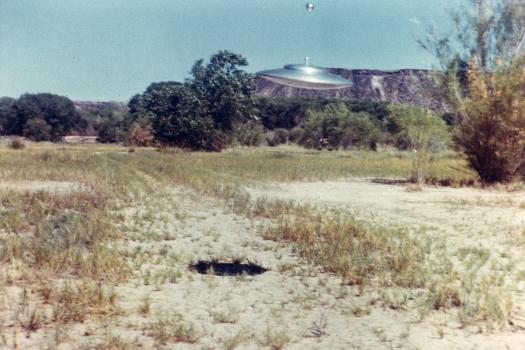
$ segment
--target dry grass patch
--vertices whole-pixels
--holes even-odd
[[[154,338],[157,345],[165,345],[169,343],[187,343],[192,344],[197,342],[201,338],[201,334],[196,330],[193,324],[189,323],[180,315],[175,315],[170,317],[162,316],[155,322],[148,324],[144,329],[146,335]]]
[[[66,273],[88,277],[121,280],[127,276],[129,272],[126,261],[120,257],[119,251],[111,247],[109,242],[116,239],[118,235],[112,223],[112,219],[106,211],[105,198],[93,194],[79,193],[62,196],[44,192],[19,194],[7,191],[2,198],[2,204],[0,215],[5,219],[1,221],[4,234],[0,236],[0,259],[5,262],[22,261],[28,266],[38,270],[47,269],[62,274]]]
[[[406,310],[409,306],[409,296],[418,298],[416,303],[410,303],[411,307],[418,307],[424,316],[433,310],[456,309],[459,323],[469,325],[482,321],[488,329],[503,328],[512,323],[511,316],[513,306],[511,273],[494,264],[487,250],[478,248],[461,248],[455,253],[462,265],[453,262],[454,256],[443,246],[433,244],[423,232],[418,232],[418,238],[402,229],[388,228],[366,225],[349,214],[336,211],[321,211],[291,202],[282,201],[257,200],[247,209],[251,214],[273,219],[264,232],[265,238],[293,244],[298,253],[313,264],[320,266],[327,272],[334,273],[342,278],[343,283],[362,287],[387,288],[402,288],[396,293],[380,293],[384,306],[396,310]],[[368,312],[358,308],[354,314],[361,315]]]
[[[63,286],[59,286],[51,295],[51,299],[53,306],[53,320],[60,323],[82,322],[90,315],[100,316],[113,315],[118,314],[119,310],[116,305],[117,294],[110,288],[106,287],[99,282],[85,280],[79,283],[71,282],[65,282]]]
[[[425,281],[425,251],[422,245],[410,237],[406,232],[399,230],[390,230],[368,227],[347,214],[335,213],[321,214],[307,208],[296,206],[293,215],[288,214],[277,217],[277,224],[268,228],[265,232],[265,237],[274,240],[282,240],[296,244],[300,253],[311,262],[324,267],[326,271],[340,275],[345,283],[356,285],[368,284],[372,282],[385,286],[395,285],[405,287],[421,287]],[[284,204],[276,200],[274,205],[278,208],[282,208]],[[266,213],[275,211],[268,209]],[[257,213],[262,212],[257,207]]]

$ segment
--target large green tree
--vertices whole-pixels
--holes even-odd
[[[255,76],[240,68],[248,66],[248,60],[241,55],[226,50],[222,50],[211,56],[209,62],[205,65],[203,60],[196,61],[191,70],[191,78],[186,81],[186,84],[198,95],[199,99],[203,102],[208,114],[212,117],[217,127],[226,132],[231,131],[235,124],[254,116],[254,111],[252,102],[250,97],[255,90]]]
[[[21,135],[26,124],[30,119],[38,118],[44,121],[49,127],[50,139],[53,141],[60,141],[71,129],[77,122],[79,116],[72,101],[66,97],[47,93],[39,94],[24,94],[17,100],[13,107],[16,113],[16,122],[12,123],[9,129],[11,133]]]
[[[220,51],[211,57],[208,63],[204,64],[204,60],[197,60],[191,70],[191,77],[183,83],[175,82],[164,82],[152,83],[143,94],[133,96],[128,105],[131,123],[150,124],[158,141],[164,144],[203,150],[217,151],[225,147],[230,141],[236,125],[253,118],[255,112],[251,97],[255,87],[254,76],[240,69],[248,64],[246,59],[240,55],[227,51]]]
[[[136,96],[134,103],[138,104],[132,108],[136,113],[151,114],[151,123],[156,139],[164,144],[200,150],[207,150],[212,151],[221,149],[225,141],[222,132],[216,128],[213,120],[207,112],[205,103],[194,90],[187,86],[177,82],[152,83],[140,98]]]
[[[9,97],[2,97],[0,100],[0,134],[6,135],[7,134],[16,134],[15,130],[21,130],[22,126],[19,126],[18,124],[16,112],[14,108],[16,101],[17,100]]]

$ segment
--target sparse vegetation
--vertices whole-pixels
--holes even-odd
[[[241,331],[234,335],[228,337],[224,340],[223,344],[224,350],[233,350],[249,340],[251,335],[247,334],[247,330],[241,330]]]
[[[514,274],[510,261],[503,267],[496,266],[493,255],[482,249],[458,249],[449,257],[435,258],[435,254],[447,254],[446,250],[427,240],[425,230],[414,236],[408,229],[371,225],[344,211],[325,210],[288,201],[250,198],[243,186],[275,181],[336,180],[346,176],[409,177],[413,153],[380,148],[377,152],[361,151],[312,151],[289,145],[276,148],[237,149],[219,154],[174,152],[156,152],[146,149],[137,149],[132,153],[119,146],[60,147],[30,143],[22,153],[4,149],[0,158],[1,178],[5,181],[65,181],[79,184],[65,192],[1,190],[1,251],[6,288],[26,287],[27,306],[18,310],[17,326],[25,333],[49,332],[58,325],[66,330],[80,323],[109,322],[121,314],[140,315],[146,324],[129,326],[144,331],[145,336],[159,345],[179,342],[196,343],[206,336],[191,319],[170,315],[161,318],[156,311],[164,305],[150,300],[149,293],[164,293],[173,282],[180,288],[196,277],[188,277],[184,255],[174,250],[172,243],[180,240],[181,232],[167,229],[164,225],[172,220],[180,222],[206,220],[193,218],[174,198],[159,189],[174,188],[191,188],[197,198],[218,197],[226,208],[254,223],[264,222],[263,235],[293,249],[321,274],[328,273],[342,279],[344,286],[366,294],[366,289],[385,288],[375,304],[348,307],[348,314],[354,317],[366,317],[378,306],[401,312],[412,307],[421,308],[422,314],[452,308],[457,310],[458,320],[465,325],[487,323],[491,329],[508,326],[514,299],[509,292]],[[474,176],[465,168],[465,161],[453,153],[438,153],[430,168],[430,175],[437,179],[452,179],[458,184]],[[227,304],[208,310],[213,324],[229,327],[244,325],[244,310]],[[261,344],[278,349],[290,344],[291,336],[274,328],[262,338],[255,337]],[[127,296],[118,288],[131,284],[145,290],[131,307],[121,308],[119,301]],[[324,338],[331,320],[319,318],[305,326],[305,331],[312,336]],[[220,341],[225,348],[234,348],[250,340],[240,332]],[[281,261],[282,275],[302,274],[300,264]],[[316,299],[310,295],[299,294],[291,299],[309,309]],[[218,288],[218,276],[203,276],[211,289]],[[107,343],[134,345],[129,340],[112,337]],[[459,203],[452,200],[445,205],[477,205],[468,201]],[[248,283],[252,278],[238,277],[232,283]],[[416,307],[409,297],[414,290],[418,290]],[[519,202],[505,202],[508,208],[518,208]],[[491,268],[489,277],[482,275],[479,270]],[[85,341],[99,332],[91,329]],[[401,292],[389,293],[390,288],[402,288]],[[223,254],[236,253],[229,246]],[[210,242],[219,234],[209,233]],[[452,260],[462,267],[453,268]],[[131,243],[122,246],[122,238]],[[485,206],[493,203],[483,200]]]
[[[346,214],[342,215],[335,213],[324,215],[317,214],[307,208],[293,207],[277,219],[277,225],[267,230],[265,236],[271,239],[283,240],[297,244],[299,251],[312,263],[323,266],[328,272],[336,273],[343,278],[343,282],[353,285],[369,284],[372,279],[380,281],[383,285],[388,286],[393,284],[404,287],[420,287],[424,284],[425,268],[424,264],[425,256],[424,249],[404,232],[400,231],[376,230],[368,228]],[[280,208],[283,204],[277,203]]]
[[[158,345],[164,345],[169,342],[178,343],[196,343],[200,337],[193,325],[187,323],[181,315],[176,315],[171,317],[161,317],[158,321],[146,326],[146,334],[154,338]]]
[[[280,329],[271,329],[269,326],[261,342],[265,346],[269,346],[273,350],[281,350],[285,348],[287,344],[289,344],[291,340],[286,330]]]
[[[523,348],[525,324],[525,0],[467,0],[452,15],[451,31],[441,35],[431,27],[419,43],[434,55],[441,67],[431,77],[428,70],[410,69],[388,72],[327,68],[325,72],[347,77],[353,86],[339,90],[316,74],[310,63],[283,67],[290,74],[249,73],[247,57],[223,49],[204,59],[195,60],[185,79],[153,82],[126,102],[75,101],[52,93],[32,93],[0,98],[0,349],[213,349],[262,348],[266,349],[473,348]],[[181,72],[166,65],[176,55],[179,62],[188,62],[182,37],[201,43],[208,32],[217,41],[247,43],[257,23],[233,10],[228,19],[243,21],[243,36],[228,35],[232,27],[213,6],[202,13],[210,19],[184,29],[191,4],[116,6],[110,12],[97,5],[95,17],[83,6],[38,6],[13,1],[0,9],[6,9],[7,51],[2,90],[7,93],[55,86],[70,95],[112,93],[121,100],[122,87],[166,71]],[[35,56],[36,42],[51,35],[76,52]],[[82,77],[87,85],[118,72],[130,72],[133,79],[107,80],[107,86],[63,90]],[[114,51],[122,30],[134,33],[137,55]],[[175,37],[177,48],[162,56],[162,40]],[[176,33],[163,30],[164,23],[178,13]],[[124,13],[110,30],[104,14]],[[89,52],[97,52],[96,70],[85,66]],[[272,6],[265,6],[266,19],[282,20]],[[314,4],[306,4],[307,18],[320,18]],[[126,22],[137,10],[145,14],[131,24]],[[320,40],[332,48],[344,45],[333,40]],[[108,56],[115,60],[109,69],[102,63]],[[146,43],[154,32],[161,41]],[[136,65],[127,58],[142,60],[147,66]],[[33,38],[22,24],[33,25]],[[88,42],[96,42],[99,50],[90,50]],[[26,76],[38,70],[40,77]]]

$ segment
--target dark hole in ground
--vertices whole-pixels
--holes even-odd
[[[191,265],[191,268],[199,273],[204,274],[209,274],[209,273],[220,276],[234,276],[246,274],[247,275],[258,275],[263,273],[268,270],[256,264],[250,263],[242,263],[239,261],[228,262],[206,261],[200,261],[195,264]]]
[[[372,184],[373,183],[391,185],[402,185],[407,184],[410,182],[408,180],[404,179],[397,179],[379,178],[375,178],[371,179]]]

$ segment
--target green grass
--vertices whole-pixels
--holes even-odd
[[[351,152],[333,151],[312,151],[289,147],[281,148],[242,149],[216,154],[199,153],[187,154],[176,154],[171,156],[175,163],[186,168],[201,170],[203,175],[260,181],[278,181],[332,180],[348,177],[382,177],[405,178],[410,177],[413,160],[413,154],[409,152],[388,151],[376,152],[355,151]],[[472,173],[466,169],[464,160],[453,154],[438,155],[430,170],[430,177],[438,179],[450,179],[454,181],[468,180],[474,177]]]
[[[331,180],[349,177],[375,177],[406,178],[410,176],[414,155],[410,152],[387,150],[378,152],[362,151],[314,151],[288,146],[276,148],[241,148],[218,153],[163,153],[142,149],[126,155],[126,149],[118,147],[104,147],[98,148],[94,146],[82,149],[72,147],[52,149],[28,147],[22,151],[3,150],[0,159],[0,179],[20,179],[73,181],[81,179],[91,185],[102,181],[115,186],[115,176],[123,169],[139,169],[153,176],[167,176],[173,181],[189,184],[202,182],[211,177],[216,181],[224,180],[279,181]],[[475,178],[473,173],[467,169],[465,161],[453,153],[444,153],[436,156],[429,173],[430,178],[463,181]],[[91,170],[86,174],[85,169]]]

